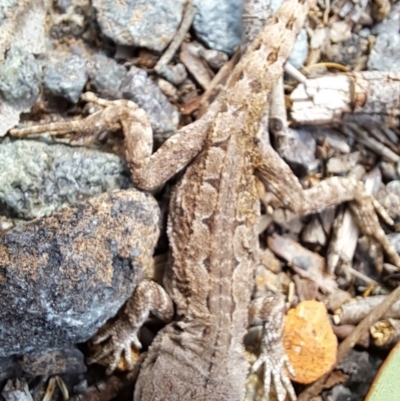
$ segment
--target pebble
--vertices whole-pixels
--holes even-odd
[[[304,63],[308,56],[308,39],[306,30],[302,29],[299,33],[297,37],[292,51],[288,61],[290,63],[296,68],[298,69],[302,68]]]
[[[112,100],[122,98],[122,86],[123,82],[126,77],[127,71],[125,67],[118,63],[113,59],[99,53],[92,56],[87,63],[88,73],[89,71],[90,82],[97,94],[101,97]]]
[[[86,67],[85,60],[79,56],[67,53],[62,54],[58,53],[55,53],[50,55],[45,64],[45,71],[43,79],[44,86],[55,96],[59,96],[68,100],[73,103],[77,103],[88,78],[88,73]]]
[[[158,140],[164,140],[177,130],[179,119],[179,113],[168,100],[161,90],[148,76],[147,72],[132,65],[123,83],[123,97],[127,99],[132,100],[145,110],[147,114],[154,133]]]
[[[376,37],[376,41],[370,53],[367,66],[369,70],[388,71],[400,71],[400,34],[396,32],[383,32]]]
[[[13,45],[7,53],[5,61],[0,66],[0,94],[1,98],[11,104],[16,103],[22,103],[25,107],[29,107],[33,105],[38,97],[40,91],[41,79],[41,72],[40,67],[34,56],[23,48]]]
[[[157,52],[162,52],[168,45],[174,36],[180,24],[183,12],[185,0],[165,0],[161,1],[155,0],[121,0],[117,2],[113,0],[93,0],[92,4],[96,12],[97,21],[103,34],[118,44],[139,47],[144,47]]]
[[[241,42],[242,28],[241,30],[243,0],[193,0],[197,10],[193,23],[193,28],[198,38],[206,44],[210,49],[217,50],[228,54],[232,54],[236,48]]]
[[[0,146],[0,214],[6,215],[22,219],[31,219],[49,215],[53,212],[74,204],[88,197],[116,189],[127,188],[130,184],[130,174],[124,161],[115,155],[85,148],[75,148],[63,145],[50,145],[36,141],[28,140],[18,140],[14,142],[4,141]]]

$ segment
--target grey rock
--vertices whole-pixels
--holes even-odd
[[[290,63],[295,67],[299,69],[302,68],[304,63],[308,56],[308,39],[306,30],[302,29],[299,33],[288,61]]]
[[[45,43],[45,33],[47,9],[51,1],[38,1],[32,6],[31,2],[8,0],[2,0],[0,7],[0,69],[4,69],[4,62],[6,57],[10,57],[9,53],[14,51],[13,48],[23,49],[23,53],[36,54],[40,54],[44,52],[46,48]],[[35,62],[32,55],[26,60],[20,59],[23,68],[18,67],[18,57],[14,57],[13,63],[10,63],[10,71],[6,74],[6,79],[3,83],[3,75],[0,79],[0,81],[6,93],[5,97],[10,98],[12,103],[3,102],[1,92],[0,97],[1,106],[0,109],[0,137],[4,136],[9,129],[19,122],[21,112],[28,112],[36,98],[40,82],[40,78],[36,72]],[[19,99],[19,90],[23,94],[27,95],[28,99]],[[16,83],[16,87],[12,87]]]
[[[48,215],[69,205],[94,195],[115,189],[128,188],[130,174],[124,161],[115,155],[83,148],[73,148],[63,145],[52,145],[30,140],[19,140],[14,142],[6,141],[0,144],[0,214],[26,219],[30,219]]]
[[[369,46],[368,39],[356,34],[352,33],[350,38],[341,42],[337,43],[330,43],[323,51],[324,56],[333,62],[353,67],[360,64],[360,59],[366,55],[369,50]]]
[[[97,196],[45,218],[33,220],[3,235],[0,239],[0,330],[1,336],[0,357],[53,350],[88,340],[109,318],[113,317],[131,295],[139,281],[143,278],[142,265],[149,263],[158,237],[159,208],[156,201],[149,195],[133,189],[109,192]]]
[[[75,375],[86,372],[87,368],[84,362],[84,356],[80,350],[73,346],[42,353],[35,353],[35,352],[26,354],[19,358],[19,366],[23,373],[31,377],[42,376],[49,376],[65,374],[71,374]]]
[[[65,13],[70,6],[73,5],[73,1],[71,0],[57,0],[56,3],[57,8],[62,12]]]
[[[7,18],[7,17],[16,5],[17,5],[18,1],[19,0],[2,0],[0,4],[0,21],[1,21]]]
[[[74,103],[78,101],[84,87],[88,78],[88,73],[86,67],[85,60],[77,55],[73,55],[68,53],[57,53],[50,56],[45,65],[45,71],[43,79],[43,84],[53,95],[62,97]]]
[[[326,401],[349,401],[352,399],[352,395],[351,390],[346,387],[343,385],[339,384],[334,387],[330,390],[324,393],[324,398],[322,398]]]
[[[123,84],[123,94],[124,98],[132,100],[138,104],[142,108],[146,111],[151,125],[156,136],[161,140],[165,139],[176,131],[179,121],[179,113],[172,105],[157,85],[148,77],[147,72],[138,68],[133,66],[131,67]]]
[[[117,2],[113,0],[93,0],[92,4],[96,11],[96,17],[103,34],[111,39],[117,44],[130,46],[143,47],[160,52],[165,49],[174,36],[180,24],[183,10],[184,0],[121,0]]]
[[[390,162],[382,161],[379,163],[379,167],[383,178],[385,182],[389,182],[395,180],[399,177],[398,175],[398,171],[396,171],[396,167],[394,163]]]
[[[35,102],[39,94],[41,82],[41,72],[40,67],[34,56],[22,48],[13,45],[7,53],[5,61],[0,66],[0,95],[3,99],[11,104],[17,103],[22,104],[26,107],[32,106]]]
[[[298,176],[304,176],[316,168],[317,164],[315,157],[316,142],[312,135],[305,129],[299,129],[295,130],[291,129],[287,129],[285,135],[274,135],[274,146],[279,154],[290,166]]]
[[[127,71],[125,67],[119,64],[114,60],[102,54],[95,54],[87,63],[88,70],[91,83],[97,94],[101,97],[109,99],[117,99],[122,98],[122,89],[121,91],[122,84],[127,75]]]
[[[197,37],[207,45],[211,49],[218,50],[226,53],[231,54],[240,43],[242,34],[242,16],[243,0],[194,0],[197,11],[193,23],[193,27]]]
[[[387,33],[391,32],[392,33],[396,33],[400,32],[400,2],[396,1],[392,6],[389,14],[385,20],[378,24],[375,24],[372,29],[372,33],[376,35],[376,34]]]
[[[389,71],[398,71],[400,68],[400,34],[397,32],[386,32],[378,35],[375,43],[370,53],[368,61],[368,70]]]
[[[381,358],[373,354],[369,354],[368,352],[362,351],[351,350],[338,365],[337,368],[351,377],[346,381],[345,386],[351,389],[351,397],[346,399],[349,401],[358,401],[364,399],[375,376],[382,362]]]
[[[20,376],[21,371],[17,360],[17,357],[13,356],[9,356],[11,357],[0,357],[0,382],[4,382],[4,381],[13,377],[17,377]]]

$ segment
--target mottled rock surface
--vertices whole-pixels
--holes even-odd
[[[145,110],[147,114],[154,133],[158,138],[166,140],[177,128],[179,121],[179,113],[172,105],[160,89],[148,76],[147,72],[132,65],[127,75],[123,84],[123,96],[127,99],[132,100]]]
[[[73,346],[44,353],[30,353],[18,358],[18,363],[22,372],[26,375],[33,377],[40,376],[50,376],[64,374],[72,374],[76,375],[80,373],[86,372],[87,368],[84,362],[84,356],[78,348]]]
[[[44,86],[54,95],[62,97],[74,103],[78,101],[84,87],[88,78],[88,73],[86,67],[85,60],[80,56],[67,53],[56,53],[51,55],[45,64],[45,71],[43,79]]]
[[[125,67],[114,60],[102,54],[94,54],[87,64],[91,83],[97,94],[101,97],[108,99],[115,99],[122,98],[122,85],[127,73],[127,71]]]
[[[26,55],[40,54],[45,51],[45,22],[47,10],[50,4],[50,0],[36,1],[31,0],[19,1],[10,0],[0,2],[0,65],[3,65],[5,58],[10,58],[9,52],[14,48],[20,49],[23,54],[22,58],[28,58],[28,64],[35,64],[31,57]],[[4,136],[8,130],[18,123],[21,112],[28,112],[31,106],[30,100],[34,101],[36,86],[38,80],[36,74],[28,76],[26,73],[29,69],[17,67],[18,60],[16,60],[19,56],[17,55],[11,68],[2,72],[2,77],[0,80],[3,84],[3,97],[0,101],[1,105],[0,110],[0,137]],[[28,82],[32,90],[32,96],[27,103],[27,98],[15,99],[15,95],[19,91],[27,93],[21,86],[22,81]],[[17,83],[16,88],[6,87],[13,81]],[[25,62],[20,58],[20,65]],[[11,98],[11,102],[6,101],[6,98]],[[6,86],[3,82],[7,82]]]
[[[150,262],[153,250],[158,237],[159,207],[151,196],[133,189],[103,194],[54,214],[50,217],[34,220],[19,228],[13,230],[0,237],[0,338],[0,357],[49,350],[88,340],[109,318],[113,316],[131,295],[142,276],[142,267]]]
[[[231,54],[241,41],[241,33],[243,0],[195,0],[194,3],[197,8],[197,12],[194,19],[193,26],[197,36],[200,39],[210,48]]]
[[[118,44],[139,47],[144,47],[159,52],[163,51],[172,39],[181,22],[184,0],[121,0],[117,2],[113,0],[93,0],[92,4],[96,11],[96,17],[102,33]]]
[[[388,32],[386,33],[382,33],[377,36],[376,41],[370,53],[368,61],[368,70],[389,71],[398,71],[400,68],[400,34],[395,32]]]
[[[0,66],[0,92],[1,98],[11,104],[20,102],[26,107],[32,106],[36,100],[39,94],[41,82],[41,72],[39,64],[33,55],[23,48],[13,45],[7,53],[5,61]]]
[[[18,218],[29,219],[49,215],[53,212],[91,196],[115,189],[126,188],[130,185],[130,174],[124,161],[115,155],[84,148],[75,148],[63,145],[52,145],[30,140],[19,140],[14,142],[6,141],[0,144],[0,214]]]

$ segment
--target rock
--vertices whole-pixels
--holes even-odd
[[[183,12],[184,0],[163,0],[162,2],[155,0],[121,0],[117,2],[110,0],[93,0],[92,4],[96,12],[96,17],[103,34],[111,39],[118,44],[139,47],[144,47],[159,52],[163,51],[167,46],[174,36],[180,24]]]
[[[316,141],[307,129],[302,128],[294,130],[289,128],[285,131],[285,135],[274,135],[274,146],[279,154],[290,166],[298,176],[304,176],[316,168],[318,162],[315,158],[316,145]]]
[[[158,237],[159,208],[155,200],[149,195],[133,189],[121,191],[115,191],[97,196],[45,218],[33,220],[4,234],[0,239],[0,331],[2,335],[0,346],[0,357],[51,350],[86,341],[110,318],[114,316],[130,296],[143,276],[142,268],[149,263]]]
[[[372,29],[372,33],[376,35],[376,34],[392,32],[390,33],[398,33],[400,30],[400,2],[395,2],[391,7],[389,14],[385,20],[378,24],[375,24]]]
[[[102,54],[94,54],[87,64],[91,84],[98,95],[107,99],[113,100],[122,98],[122,85],[125,78],[126,80],[127,71],[125,67],[119,64],[113,59],[109,58]]]
[[[193,23],[193,28],[197,37],[207,45],[211,49],[218,50],[226,53],[231,54],[240,43],[242,34],[241,30],[242,14],[243,0],[194,0],[197,11]]]
[[[376,37],[376,41],[370,53],[368,61],[368,70],[389,71],[398,71],[400,68],[400,34],[396,32],[385,32],[380,34]]]
[[[179,121],[179,113],[172,105],[160,89],[148,76],[147,72],[132,65],[123,84],[123,96],[127,99],[132,100],[145,110],[147,114],[154,133],[159,139],[164,140],[176,131]]]
[[[40,91],[41,79],[41,73],[39,65],[35,58],[32,54],[17,46],[12,46],[7,53],[5,61],[0,66],[0,95],[2,99],[11,104],[18,103],[23,104],[25,108],[32,106],[38,97]]]
[[[94,195],[115,189],[126,188],[130,185],[130,173],[124,161],[115,155],[85,148],[75,148],[63,145],[52,145],[30,140],[19,140],[14,142],[4,141],[0,146],[0,214],[25,219],[31,219],[48,215],[67,206]]]
[[[369,51],[369,46],[368,39],[356,34],[352,33],[350,38],[344,41],[337,43],[331,43],[327,44],[323,50],[323,54],[325,58],[329,60],[343,65],[348,66],[354,67],[360,64],[360,59],[364,60]]]
[[[11,76],[7,77],[8,73],[6,73],[6,81],[10,83],[5,85],[6,97],[12,96],[16,88],[11,88],[11,92],[7,87],[13,80],[18,82],[17,89],[21,85],[21,81],[26,81],[31,87],[27,94],[31,93],[33,98],[28,101],[24,99],[15,100],[11,103],[1,102],[0,113],[0,137],[4,136],[9,129],[19,122],[19,117],[22,112],[28,112],[31,106],[30,101],[34,102],[37,88],[40,80],[36,72],[35,63],[27,54],[40,54],[45,51],[45,33],[47,9],[50,4],[50,0],[44,0],[39,2],[35,2],[34,7],[29,1],[15,1],[11,0],[6,2],[1,2],[0,17],[1,24],[0,47],[0,65],[4,68],[4,62],[5,58],[10,58],[10,52],[16,52],[13,48],[19,49],[25,56],[28,60],[19,59],[16,57],[10,71]],[[18,66],[18,62],[21,64],[29,64],[22,68]]]
[[[382,359],[378,356],[372,353],[369,353],[365,351],[357,351],[353,349],[350,351],[338,365],[337,368],[349,376],[349,379],[345,382],[346,387],[351,388],[352,397],[347,399],[350,401],[364,400],[370,385],[374,378],[379,368],[382,363]]]
[[[51,351],[43,353],[29,353],[22,356],[19,361],[19,365],[24,374],[34,377],[39,376],[49,376],[65,374],[72,374],[77,375],[86,372],[87,368],[84,362],[84,354],[75,347],[71,346],[71,347]]]
[[[62,97],[73,103],[77,103],[88,78],[88,74],[84,59],[77,55],[73,55],[68,53],[56,53],[51,55],[45,65],[45,71],[43,79],[44,86],[54,95]]]
[[[290,362],[294,369],[296,376],[292,378],[295,381],[304,384],[311,383],[330,371],[336,362],[337,350],[337,339],[332,329],[328,316],[326,306],[321,302],[313,300],[300,302],[296,308],[290,310],[285,318],[283,334],[283,344]]]
[[[303,67],[303,65],[306,60],[308,56],[308,39],[306,29],[301,29],[297,37],[292,51],[288,60],[294,67],[299,69]]]

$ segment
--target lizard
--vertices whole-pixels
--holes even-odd
[[[260,121],[276,80],[281,76],[283,67],[308,12],[308,0],[285,0],[278,12],[265,26],[233,70],[222,93],[199,120],[182,128],[152,154],[152,132],[143,110],[129,100],[105,101],[87,92],[83,99],[105,106],[104,110],[81,120],[36,127],[36,132],[52,132],[76,145],[88,143],[105,130],[122,129],[125,135],[126,157],[130,166],[134,183],[143,190],[150,191],[158,188],[179,171],[185,170],[171,197],[167,232],[170,241],[171,255],[162,291],[153,283],[134,293],[114,325],[98,333],[93,339],[94,344],[104,343],[102,349],[87,362],[92,363],[111,356],[109,372],[114,370],[123,353],[129,367],[133,366],[131,346],[142,347],[137,334],[150,312],[169,321],[172,317],[170,298],[175,306],[174,320],[157,333],[142,364],[134,392],[134,401],[166,400],[225,401],[243,401],[248,367],[243,341],[248,325],[263,324],[263,336],[260,355],[252,367],[253,372],[264,366],[264,390],[268,394],[273,382],[279,401],[283,401],[288,393],[293,400],[296,396],[287,372],[292,371],[281,342],[285,304],[282,296],[274,295],[252,299],[254,271],[259,262],[259,244],[255,226],[260,213],[257,183],[261,183],[289,209],[300,215],[312,214],[344,202],[349,202],[350,208],[362,231],[380,243],[393,263],[400,267],[400,259],[380,225],[372,198],[368,196],[362,183],[354,178],[331,177],[305,190],[295,175],[269,144],[261,139]],[[10,132],[15,136],[23,136],[28,132],[21,129]],[[158,296],[153,299],[152,294],[158,291]]]

